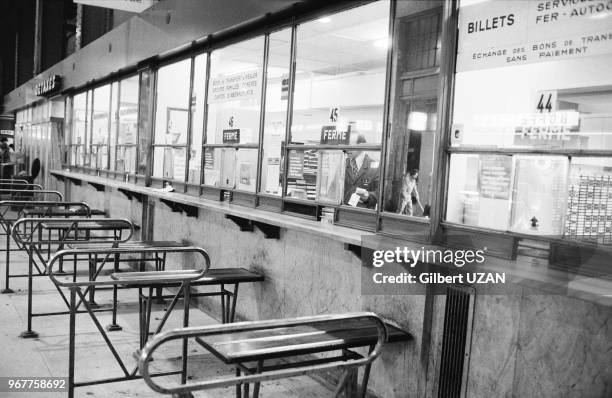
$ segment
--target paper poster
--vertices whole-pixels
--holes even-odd
[[[503,155],[480,155],[478,180],[480,197],[484,198],[501,199],[507,200],[510,195],[510,190],[512,166],[512,157]]]
[[[457,59],[457,72],[517,65],[612,53],[612,17],[610,1],[552,1],[530,0],[503,0],[501,1],[475,2],[464,1],[459,13],[459,39]]]
[[[342,199],[343,192],[345,156],[344,152],[338,151],[321,151],[319,159],[319,175],[318,182],[317,197],[320,202],[331,204],[340,204]]]
[[[265,192],[273,194],[280,194],[281,190],[280,179],[280,158],[267,158],[266,175],[266,179]]]
[[[204,169],[206,169],[211,170],[215,168],[214,166],[215,156],[215,152],[214,148],[205,148],[204,153]]]
[[[288,178],[303,178],[303,167],[304,153],[303,151],[291,150],[289,153],[289,161],[288,174]]]
[[[235,151],[236,165],[236,188],[244,191],[255,192],[257,163],[257,150],[240,149],[242,150]]]
[[[184,181],[185,175],[185,169],[186,161],[185,148],[173,148],[173,178],[180,181]]]

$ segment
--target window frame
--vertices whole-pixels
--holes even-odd
[[[151,186],[162,187],[169,183],[178,192],[187,192],[190,185],[193,186],[196,184],[188,184],[188,172],[190,157],[190,151],[192,139],[192,113],[193,105],[191,99],[193,94],[195,58],[202,53],[194,54],[188,54],[188,55],[157,64],[152,70],[154,78],[152,104],[150,136],[149,169],[146,177],[150,178]],[[155,143],[156,133],[156,126],[158,91],[157,93],[159,70],[164,67],[181,62],[189,59],[189,71],[188,106],[186,109],[174,107],[166,108],[167,114],[172,110],[179,110],[187,112],[187,138],[185,144],[167,144]],[[185,172],[182,181],[175,178],[169,178],[153,176],[153,167],[155,160],[155,148],[185,149]],[[139,96],[140,94],[140,84],[139,86]]]
[[[441,21],[442,29],[437,106],[438,122],[436,127],[433,160],[430,219],[387,213],[380,204],[376,210],[354,208],[343,205],[332,205],[286,197],[289,151],[296,149],[338,150],[345,151],[354,149],[379,151],[380,155],[379,179],[379,203],[385,203],[385,180],[388,164],[388,147],[391,133],[390,116],[392,95],[391,78],[393,73],[395,45],[389,45],[386,57],[382,140],[380,144],[364,145],[307,145],[291,144],[291,128],[294,103],[297,48],[297,30],[299,25],[338,12],[346,11],[370,3],[363,1],[340,5],[330,5],[304,15],[294,16],[280,22],[218,41],[180,55],[174,55],[162,62],[152,61],[144,68],[117,78],[117,102],[121,97],[121,80],[138,75],[138,125],[136,141],[136,173],[118,173],[111,166],[108,174],[127,181],[142,181],[136,178],[139,162],[139,147],[141,134],[149,134],[148,167],[145,177],[148,185],[159,183],[159,178],[152,177],[153,152],[155,147],[168,145],[154,144],[156,103],[157,99],[157,72],[161,66],[191,58],[190,73],[187,144],[179,146],[186,149],[185,169],[188,174],[193,135],[193,105],[191,100],[194,88],[194,63],[197,56],[207,53],[200,167],[200,182],[189,182],[187,173],[184,182],[172,181],[182,188],[177,189],[188,194],[218,201],[229,200],[233,203],[284,214],[318,220],[322,207],[333,207],[335,212],[334,224],[410,240],[451,245],[453,233],[469,233],[479,237],[477,244],[484,245],[493,240],[500,240],[510,248],[499,249],[502,256],[515,257],[518,239],[528,239],[556,243],[569,243],[564,240],[452,223],[446,221],[450,159],[453,154],[552,154],[574,156],[611,157],[612,151],[600,150],[552,150],[503,148],[493,149],[451,146],[450,139],[454,106],[455,70],[457,54],[459,3],[449,0],[443,2]],[[212,52],[242,41],[253,39],[263,35],[264,40],[258,142],[254,144],[206,144],[209,113],[208,95]],[[284,29],[291,29],[291,43],[288,68],[288,91],[284,143],[281,149],[282,192],[280,196],[261,192],[264,136],[270,36]],[[204,185],[204,166],[206,149],[229,148],[257,150],[256,187],[255,192]],[[143,132],[140,125],[141,75],[145,70],[151,72],[153,96],[146,105],[149,109],[148,119],[150,128]],[[70,113],[70,142],[67,163],[71,169],[87,171],[92,168],[72,165],[74,96],[96,87],[90,85],[70,95]],[[395,40],[398,21],[396,16],[398,0],[390,0],[389,13],[389,38]],[[118,150],[119,123],[117,121],[114,151]],[[588,242],[571,241],[578,246],[593,246]],[[87,119],[86,132],[92,129]],[[423,12],[433,12],[434,7]]]
[[[206,197],[225,200],[235,204],[239,204],[250,207],[256,207],[258,202],[258,189],[260,185],[260,169],[262,146],[263,120],[263,115],[265,111],[265,97],[267,78],[267,62],[269,42],[269,36],[274,30],[267,29],[262,32],[255,32],[245,37],[240,37],[217,46],[212,46],[206,51],[207,55],[207,71],[206,76],[204,120],[201,150],[201,168],[200,183],[202,195]],[[257,135],[258,139],[258,143],[236,144],[221,143],[207,144],[208,130],[208,120],[210,113],[208,100],[211,75],[212,55],[214,51],[218,51],[233,45],[246,41],[252,40],[258,38],[263,38],[262,68],[261,87],[259,110],[259,118]],[[205,154],[207,149],[233,149],[237,152],[240,150],[257,150],[257,162],[256,166],[255,191],[253,192],[242,190],[235,187],[231,188],[218,186],[205,185],[204,174]]]

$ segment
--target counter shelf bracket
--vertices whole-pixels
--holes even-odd
[[[104,192],[105,190],[105,185],[88,181],[88,184],[94,188],[99,192]]]
[[[280,239],[280,232],[281,228],[278,226],[268,224],[256,221],[253,221],[252,224],[256,227],[263,233],[264,233],[266,239]]]
[[[178,212],[185,213],[189,217],[193,217],[197,218],[199,213],[199,209],[197,207],[184,204],[165,199],[159,199],[161,203],[165,204],[167,206],[174,212]]]
[[[80,179],[76,178],[74,178],[68,177],[68,180],[75,185],[80,186],[81,186],[82,182]]]
[[[121,188],[118,188],[119,193],[120,192],[126,197],[130,200],[134,199],[133,198],[137,199],[138,202],[142,203],[143,199],[143,196],[139,193],[133,192],[129,190]]]
[[[230,220],[240,227],[241,232],[253,232],[254,230],[254,226],[253,221],[248,219],[228,214],[227,215],[226,213],[225,218]]]
[[[368,250],[372,250],[371,249],[363,247],[360,245],[348,243],[344,245],[344,249],[351,252],[352,253],[358,258],[361,260],[363,260],[364,251]]]

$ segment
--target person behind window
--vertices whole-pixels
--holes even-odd
[[[373,209],[377,206],[378,198],[379,173],[378,162],[369,157],[364,151],[359,150],[351,153],[346,162],[345,171],[344,198],[344,203],[354,207],[359,207]],[[365,138],[361,133],[357,139],[357,144],[367,143]]]
[[[1,139],[0,137],[0,163],[6,163],[10,162],[10,157],[8,141],[6,137],[2,137]]]
[[[400,195],[400,204],[398,214],[406,214],[412,216],[414,213],[413,203],[418,205],[422,213],[425,213],[424,207],[421,204],[417,188],[417,182],[419,170],[417,169],[412,169],[403,177]]]
[[[16,156],[14,144],[13,145],[12,143],[8,145],[9,161],[12,163],[16,163]]]

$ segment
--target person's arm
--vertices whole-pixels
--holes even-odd
[[[361,197],[361,202],[365,204],[369,208],[374,208],[378,201],[378,178],[376,178],[371,182],[368,190],[361,188],[357,189],[362,192]]]
[[[416,183],[415,182],[412,192],[416,200],[416,202],[420,208],[422,212],[424,212],[424,208],[421,203],[420,200],[419,194],[418,192]]]

